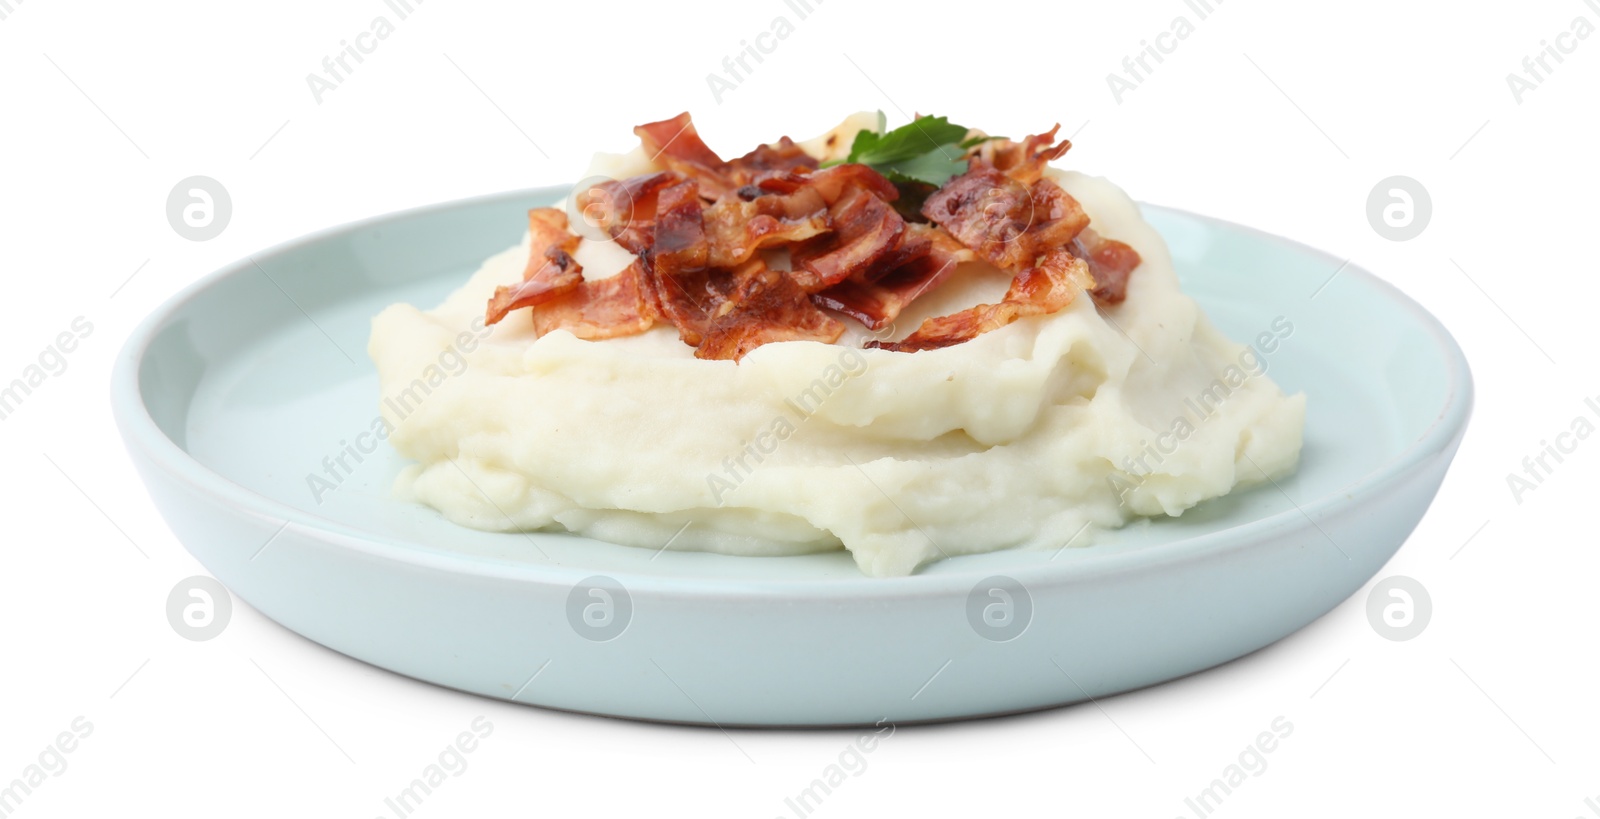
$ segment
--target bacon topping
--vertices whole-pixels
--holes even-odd
[[[998,329],[1024,317],[1054,313],[1068,306],[1080,291],[1095,286],[1086,263],[1063,248],[1046,253],[1038,265],[1025,270],[1014,279],[1003,300],[997,304],[984,304],[950,315],[927,319],[915,332],[898,342],[870,342],[868,346],[900,352],[912,352],[945,347],[970,340],[980,334]]]
[[[1027,137],[1021,142],[1006,140],[990,140],[979,144],[975,151],[976,159],[991,165],[1020,183],[1030,185],[1040,179],[1047,163],[1064,155],[1071,147],[1070,141],[1065,139],[1055,144],[1055,136],[1061,127],[1057,124],[1047,132]]]
[[[707,266],[710,250],[705,233],[697,182],[686,181],[663,190],[659,196],[653,248],[644,256],[644,263],[654,287],[655,301],[663,315],[679,328],[681,339],[691,346],[697,346],[726,289],[714,286],[712,273]]]
[[[771,146],[764,145],[731,162],[722,160],[700,137],[689,114],[685,112],[671,119],[638,126],[634,130],[652,160],[700,183],[702,193],[710,201],[714,201],[743,186],[752,183],[758,174],[816,168],[817,162],[786,136]]]
[[[619,181],[611,180],[574,193],[583,221],[616,240],[619,245],[635,254],[646,252],[649,248],[657,209],[657,197],[662,189],[682,181],[683,177],[673,172],[660,172]]]
[[[960,263],[973,261],[977,257],[941,230],[922,224],[908,225],[898,252],[907,256],[907,261],[888,270],[877,279],[849,278],[812,297],[818,305],[847,315],[875,332],[890,326],[907,305],[945,280]]]
[[[1073,248],[1074,254],[1085,260],[1097,284],[1092,294],[1096,302],[1103,305],[1120,304],[1126,297],[1127,284],[1132,272],[1142,262],[1139,254],[1130,246],[1122,242],[1101,237],[1091,229],[1084,229],[1074,241]]]
[[[1071,241],[1088,223],[1088,218],[1079,204],[1053,181],[1041,178],[1027,186],[979,159],[974,159],[966,173],[952,179],[925,201],[922,213],[980,256],[1001,269],[1016,272],[1028,267],[1045,251]]]
[[[610,278],[584,281],[578,288],[541,305],[532,312],[536,334],[542,336],[556,329],[565,329],[581,339],[596,340],[637,334],[649,329],[655,322],[657,314],[645,298],[642,288],[642,263],[636,260],[626,269]]]
[[[864,189],[857,188],[842,196],[829,208],[828,219],[832,231],[794,249],[791,254],[793,268],[792,277],[805,293],[814,293],[853,277],[864,276],[900,246],[906,223],[889,203]]]
[[[938,188],[917,182],[897,184],[867,165],[846,162],[823,169],[788,137],[726,161],[704,144],[687,113],[634,129],[659,172],[597,184],[573,194],[582,220],[597,231],[588,241],[612,240],[636,257],[626,269],[608,279],[586,280],[573,255],[580,243],[563,212],[549,207],[530,211],[531,254],[521,284],[497,289],[486,310],[492,325],[514,310],[530,307],[537,334],[563,329],[587,340],[638,334],[659,323],[671,324],[700,359],[738,359],[764,344],[790,340],[838,341],[845,326],[827,311],[850,317],[876,332],[888,328],[909,304],[950,277],[961,263],[984,261],[1015,276],[1003,300],[931,319],[899,342],[873,342],[868,346],[909,353],[955,345],[1028,316],[1051,314],[1069,306],[1081,291],[1089,291],[1098,305],[1120,304],[1141,258],[1130,246],[1095,234],[1081,205],[1043,170],[1071,146],[1055,139],[1060,126],[1021,141],[989,140],[968,149],[966,170]]]
[[[513,310],[545,303],[579,286],[583,279],[581,266],[570,255],[577,247],[580,238],[567,232],[568,220],[562,211],[552,208],[539,208],[529,212],[532,251],[520,285],[513,287],[497,286],[487,309],[486,324],[495,324]]]
[[[747,262],[760,248],[798,242],[829,231],[826,203],[817,191],[805,186],[787,194],[767,194],[763,192],[748,200],[738,196],[725,197],[704,210],[704,218],[710,249],[709,264],[714,267],[730,268]]]
[[[696,351],[696,357],[704,359],[739,359],[762,344],[783,341],[806,340],[832,343],[842,335],[845,325],[821,311],[805,295],[793,278],[767,267],[763,259],[756,258],[747,263],[733,275],[740,283]]]

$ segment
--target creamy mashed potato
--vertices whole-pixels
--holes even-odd
[[[379,370],[390,444],[415,463],[398,478],[397,492],[435,508],[457,524],[490,531],[559,529],[630,546],[760,556],[847,549],[864,573],[879,576],[905,575],[931,560],[967,553],[1090,544],[1097,530],[1121,526],[1137,516],[1178,515],[1202,501],[1295,468],[1302,441],[1304,395],[1286,397],[1265,374],[1268,355],[1294,328],[1280,318],[1245,346],[1224,338],[1180,288],[1165,244],[1122,190],[1101,178],[1052,169],[1047,173],[1083,204],[1098,234],[1130,244],[1143,257],[1121,305],[1099,309],[1085,293],[1056,315],[1026,318],[953,347],[907,354],[859,347],[869,336],[855,321],[839,343],[789,342],[762,345],[739,362],[697,359],[669,325],[636,336],[590,342],[559,330],[537,339],[526,309],[485,330],[484,306],[496,286],[520,282],[529,252],[527,241],[490,258],[458,291],[432,310],[393,304],[374,319],[369,351]],[[963,265],[942,287],[914,303],[883,338],[908,336],[924,318],[999,299],[1011,277],[980,262]],[[590,279],[615,274],[631,259],[612,243],[585,239],[576,256]],[[822,158],[843,156],[856,129],[876,125],[872,116],[855,117],[805,147]],[[590,174],[619,178],[657,170],[643,153],[598,156]]]

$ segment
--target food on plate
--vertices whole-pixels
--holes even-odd
[[[942,557],[1002,549],[1082,546],[1137,517],[1180,514],[1198,503],[1293,471],[1301,450],[1305,396],[1286,396],[1266,374],[1271,354],[1293,334],[1293,323],[1279,316],[1244,346],[1222,336],[1180,287],[1165,245],[1124,192],[1103,179],[1052,167],[1071,146],[1055,129],[1012,141],[927,116],[890,130],[880,114],[857,114],[813,141],[780,140],[723,160],[684,115],[636,127],[640,145],[625,155],[599,154],[566,203],[530,211],[525,241],[492,257],[437,308],[392,305],[374,319],[369,351],[378,368],[390,444],[413,463],[398,478],[397,491],[468,527],[497,531],[555,529],[651,550],[688,549],[757,556],[845,549],[870,576],[901,576]]]

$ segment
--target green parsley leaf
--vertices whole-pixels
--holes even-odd
[[[963,158],[965,151],[955,143],[947,143],[935,147],[927,152],[889,162],[866,162],[893,182],[923,182],[940,187],[951,178],[966,172],[969,163]]]
[[[1001,136],[976,136],[959,143],[959,147],[965,150],[988,141],[1000,139],[1008,139],[1007,137]]]
[[[880,131],[863,130],[857,133],[845,162],[866,164],[896,183],[925,183],[937,187],[967,170],[966,149],[979,141],[965,140],[970,129],[950,122],[944,117],[922,117],[891,131],[883,131],[885,116],[879,111]]]

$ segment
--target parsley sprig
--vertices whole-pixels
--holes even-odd
[[[833,166],[842,162],[867,164],[892,181],[901,184],[925,184],[938,188],[955,176],[966,172],[968,163],[964,156],[969,148],[994,137],[966,137],[971,129],[949,122],[946,117],[923,117],[890,131],[886,131],[886,118],[880,110],[878,130],[860,130],[854,138],[849,155],[844,160],[826,163]]]

